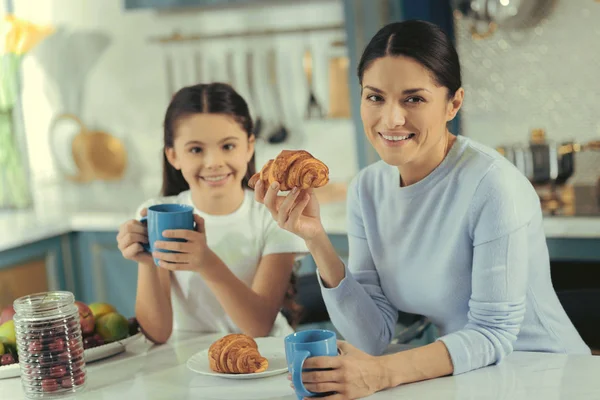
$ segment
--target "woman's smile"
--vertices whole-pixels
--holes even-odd
[[[409,142],[416,136],[415,133],[411,133],[403,134],[388,132],[378,132],[378,134],[385,146],[392,147],[398,147],[406,145]]]

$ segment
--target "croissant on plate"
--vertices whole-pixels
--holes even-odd
[[[209,364],[211,370],[221,373],[234,374],[242,374],[257,373],[266,371],[268,367],[268,360],[260,355],[257,344],[252,337],[242,334],[229,334],[214,342],[210,347],[208,352]]]
[[[321,187],[328,183],[329,179],[329,169],[323,162],[313,157],[309,152],[302,150],[283,150],[275,159],[271,159],[262,167],[261,171],[253,175],[248,183],[251,188],[254,188],[258,180],[262,180],[266,186],[275,182],[279,183],[281,191],[288,191],[295,187],[302,189],[315,188]]]

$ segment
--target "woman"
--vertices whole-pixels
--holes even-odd
[[[351,345],[342,342],[343,356],[310,358],[304,368],[332,368],[328,371],[307,372],[302,376],[308,390],[321,392],[338,391],[340,398],[359,398],[388,387],[451,374],[458,374],[499,362],[514,350],[590,354],[589,350],[566,315],[553,290],[539,198],[528,180],[498,153],[463,136],[453,136],[446,126],[456,115],[464,99],[458,56],[449,38],[435,25],[420,20],[389,24],[378,32],[365,49],[358,68],[361,91],[361,115],[366,136],[382,160],[361,171],[351,184],[348,193],[348,234],[350,253],[347,267],[339,259],[321,224],[317,199],[310,192],[294,191],[284,198],[277,196],[277,187],[257,188],[256,200],[265,204],[280,226],[304,239],[317,264],[323,295],[333,323]],[[380,356],[391,341],[398,310],[425,315],[439,328],[442,336],[432,344],[395,354]]]

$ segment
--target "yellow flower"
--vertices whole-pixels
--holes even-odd
[[[28,52],[44,38],[53,32],[54,28],[47,26],[37,25],[27,21],[17,18],[11,14],[5,16],[3,21],[0,24],[0,55],[9,53],[13,53],[18,55],[22,55]]]

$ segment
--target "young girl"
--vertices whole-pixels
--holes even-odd
[[[136,305],[136,316],[146,335],[157,344],[167,341],[173,329],[202,332],[221,333],[241,332],[256,337],[271,335],[279,336],[293,332],[287,320],[280,312],[289,284],[296,255],[307,251],[304,242],[294,235],[278,227],[267,210],[253,199],[253,192],[248,189],[248,181],[255,171],[253,126],[246,101],[227,84],[213,83],[184,87],[175,94],[167,110],[164,122],[163,197],[149,200],[140,206],[138,215],[146,215],[147,206],[164,203],[188,204],[195,208],[196,231],[174,230],[162,232],[165,237],[185,239],[187,243],[156,241],[155,248],[178,251],[180,253],[145,252],[141,244],[148,242],[146,225],[134,219],[123,224],[116,239],[124,257],[139,263]],[[154,263],[152,257],[160,259],[158,268]]]

